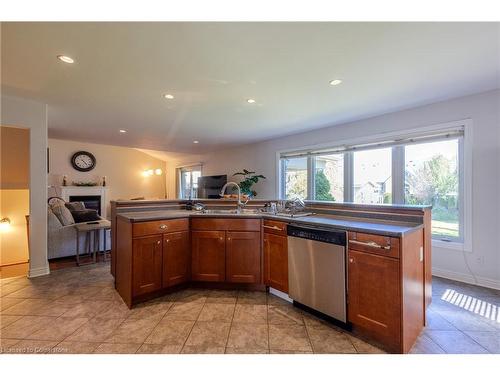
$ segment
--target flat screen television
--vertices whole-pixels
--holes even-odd
[[[198,178],[198,198],[207,199],[220,199],[220,193],[222,188],[227,182],[227,175],[218,175],[214,176],[203,176]]]

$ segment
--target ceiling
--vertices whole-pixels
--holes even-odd
[[[3,23],[1,33],[2,92],[46,102],[49,106],[49,136],[60,138],[174,152],[202,153],[225,147],[268,139],[488,90],[499,88],[500,52],[499,23],[167,23]],[[61,53],[75,59],[75,64],[65,64],[55,57]],[[338,86],[329,86],[329,81],[338,78],[344,81]],[[166,92],[175,96],[172,101],[163,97]],[[247,103],[247,98],[255,98],[256,104]]]

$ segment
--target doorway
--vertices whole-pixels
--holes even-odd
[[[29,196],[30,190],[29,182],[30,178],[30,130],[25,128],[6,126],[0,126],[0,257],[0,279],[21,276],[27,276],[29,267],[29,236],[28,232],[29,222],[30,200]]]

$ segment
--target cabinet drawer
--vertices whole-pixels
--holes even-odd
[[[146,222],[136,223],[133,224],[133,237],[138,237],[157,234],[168,233],[173,232],[184,231],[189,230],[189,219],[183,218],[184,219],[179,219],[163,220]]]
[[[261,223],[261,219],[243,219],[239,218],[229,219],[199,218],[192,218],[191,225],[192,230],[221,230],[244,231],[260,231]]]
[[[279,235],[286,236],[287,234],[287,224],[286,222],[271,220],[267,220],[267,219],[263,221],[263,225],[264,233],[274,234]]]
[[[400,258],[400,242],[398,238],[358,232],[348,232],[348,249],[355,250],[396,258]]]

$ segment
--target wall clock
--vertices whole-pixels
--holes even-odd
[[[95,167],[96,163],[96,159],[93,154],[90,153],[85,151],[79,151],[75,153],[74,153],[71,159],[71,163],[74,169],[75,169],[82,172],[87,172],[91,170]]]

